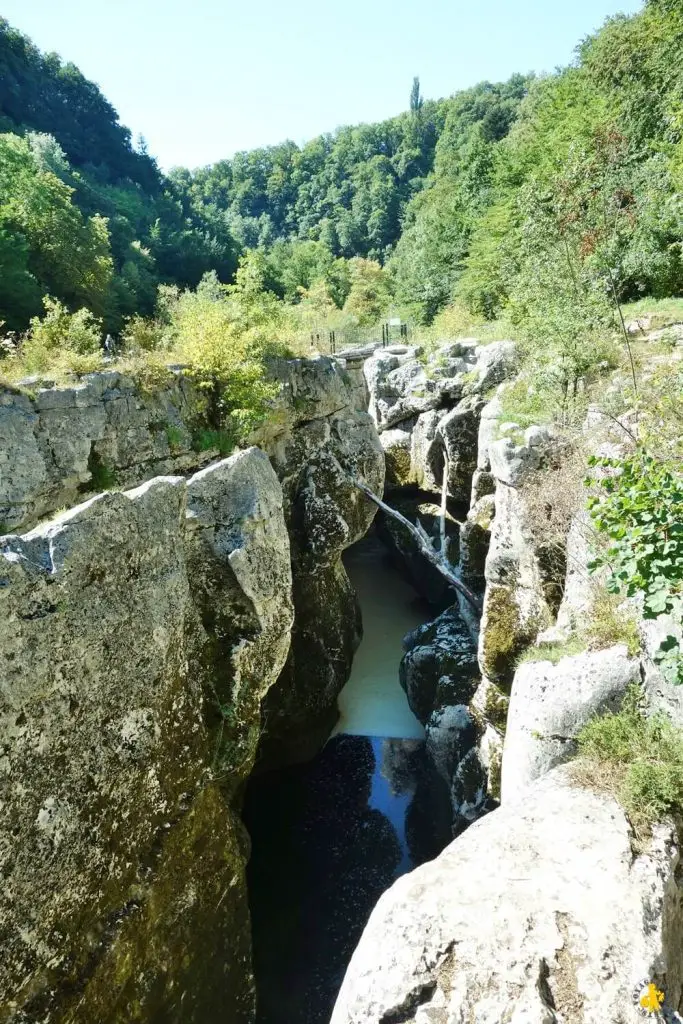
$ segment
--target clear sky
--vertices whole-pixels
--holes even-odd
[[[166,170],[177,163],[193,167],[232,155],[236,151],[292,139],[298,143],[341,125],[380,120],[406,109],[413,75],[420,75],[424,97],[439,98],[483,79],[503,80],[515,72],[551,70],[570,61],[577,42],[600,25],[607,15],[641,9],[640,0],[368,0],[103,0],[0,0],[0,13],[41,47],[77,64],[87,77],[97,82],[134,134],[143,133],[151,151]]]

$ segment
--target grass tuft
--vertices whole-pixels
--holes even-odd
[[[668,814],[678,814],[683,808],[683,735],[664,714],[646,717],[641,710],[642,696],[640,688],[634,685],[628,689],[621,711],[596,717],[584,727],[578,738],[580,757],[573,768],[578,782],[613,794],[623,806],[639,839],[645,838],[650,832],[652,825]]]

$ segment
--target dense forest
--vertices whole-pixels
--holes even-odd
[[[595,282],[621,299],[678,294],[683,290],[681,183],[683,172],[683,13],[678,0],[650,0],[635,17],[616,16],[579,45],[572,66],[541,78],[518,76],[503,84],[482,83],[442,101],[424,101],[415,79],[407,111],[383,123],[341,128],[299,147],[291,142],[244,153],[195,171],[179,168],[163,175],[141,139],[136,145],[99,89],[55,54],[41,54],[28,39],[0,19],[0,315],[9,331],[22,331],[42,312],[45,295],[72,312],[86,308],[108,331],[124,333],[132,318],[154,314],[160,285],[194,290],[208,273],[215,283],[266,294],[290,307],[308,303],[311,318],[370,324],[391,310],[426,325],[447,308],[465,310],[471,317],[562,320],[561,300],[590,325],[596,315]]]

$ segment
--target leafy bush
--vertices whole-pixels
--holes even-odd
[[[643,593],[643,614],[646,619],[653,619],[664,613],[672,615],[677,622],[683,618],[683,476],[642,449],[638,449],[622,459],[592,457],[589,464],[602,472],[586,481],[599,492],[591,495],[588,504],[593,523],[600,534],[604,534],[610,543],[607,549],[599,553],[589,565],[591,572],[604,568],[609,569],[608,588],[611,593],[624,592],[628,597]],[[664,641],[655,657],[668,681],[683,684],[683,660],[677,638],[671,634]]]
[[[88,309],[80,309],[72,314],[58,301],[46,296],[44,300],[45,314],[43,318],[32,317],[29,332],[7,348],[7,355],[3,362],[3,370],[9,379],[16,380],[31,374],[43,374],[47,372],[57,378],[70,373],[87,373],[98,369],[102,363],[101,338],[103,325]]]
[[[582,759],[577,766],[578,779],[608,790],[620,800],[638,834],[643,835],[653,823],[672,812],[680,812],[683,808],[683,735],[665,715],[644,716],[640,711],[641,694],[638,686],[632,686],[626,694],[620,713],[609,713],[594,719],[585,726],[578,737],[579,749]]]
[[[157,319],[145,318],[135,314],[126,320],[121,336],[124,348],[128,352],[152,352],[164,348],[165,338],[163,325]]]
[[[64,349],[83,355],[96,353],[101,349],[102,325],[89,310],[82,308],[71,314],[62,303],[47,296],[43,300],[45,314],[43,318],[34,317],[31,321],[30,333],[23,347],[25,358],[30,351],[39,350],[54,352]]]

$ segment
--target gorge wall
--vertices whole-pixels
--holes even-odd
[[[244,868],[250,846],[239,816],[241,790],[262,745],[271,761],[319,735],[331,720],[357,636],[354,599],[338,556],[366,530],[374,513],[348,481],[349,473],[381,491],[384,461],[373,423],[357,406],[357,383],[331,360],[317,359],[277,367],[283,390],[267,454],[255,446],[185,477],[157,473],[192,469],[218,453],[192,450],[193,387],[179,375],[166,391],[149,396],[119,374],[97,374],[70,388],[45,388],[30,394],[5,389],[0,396],[0,495],[5,525],[20,529],[0,539],[0,601],[4,617],[0,645],[2,939],[4,955],[0,971],[0,1019],[8,1021],[250,1021],[255,1010]],[[145,482],[131,490],[84,496],[103,464],[124,484]],[[313,643],[316,659],[309,672],[294,669],[298,649]],[[81,503],[26,531],[42,516],[80,499]],[[269,689],[280,690],[270,716],[261,709]],[[281,714],[288,701],[298,714]]]
[[[450,1024],[454,1021],[489,1020],[542,1024],[640,1020],[647,1011],[640,1000],[654,990],[663,1004],[653,1018],[678,1021],[683,1007],[683,884],[680,867],[680,822],[660,818],[644,838],[602,781],[572,765],[580,730],[597,715],[618,711],[634,687],[646,712],[663,711],[680,725],[681,690],[663,677],[654,657],[657,639],[681,629],[668,615],[645,623],[637,595],[614,608],[615,622],[632,621],[636,644],[598,635],[594,628],[606,596],[604,579],[590,571],[593,542],[581,484],[588,455],[618,454],[625,435],[618,422],[591,406],[579,440],[569,446],[561,433],[544,426],[522,427],[503,418],[503,381],[477,410],[478,442],[465,448],[471,486],[469,509],[458,530],[459,573],[482,597],[482,620],[461,603],[407,637],[401,677],[414,711],[426,725],[428,750],[435,770],[450,787],[456,838],[439,857],[396,882],[379,900],[347,971],[331,1024]],[[410,382],[424,372],[415,352],[404,352],[404,365],[377,382],[378,356],[368,381],[379,397],[374,408],[387,456],[388,478],[399,495],[414,486],[436,494],[445,463],[447,423],[467,413],[463,404],[447,410],[441,396],[411,423],[391,410],[410,408]],[[437,364],[431,385],[420,386],[419,401],[441,389]],[[448,476],[448,498],[455,500],[460,486]]]

